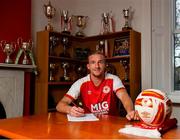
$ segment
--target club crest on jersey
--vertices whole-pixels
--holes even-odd
[[[92,91],[88,90],[87,92],[89,95],[92,94]]]
[[[103,93],[109,93],[110,91],[110,87],[108,86],[104,86],[103,89]]]

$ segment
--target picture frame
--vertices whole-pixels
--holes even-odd
[[[119,37],[115,39],[114,38],[114,43],[113,56],[116,56],[129,55],[129,45],[130,47],[129,41],[129,37],[123,36],[125,37]]]

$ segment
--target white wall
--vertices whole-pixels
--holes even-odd
[[[60,31],[60,10],[64,9],[69,10],[70,14],[76,15],[79,14],[88,16],[89,18],[86,30],[85,31],[86,35],[94,35],[99,34],[100,31],[101,15],[103,12],[107,12],[112,11],[114,15],[114,18],[116,22],[116,31],[120,31],[122,27],[124,24],[124,20],[122,12],[123,9],[131,6],[134,11],[134,16],[132,22],[132,26],[134,30],[141,32],[142,36],[142,89],[150,88],[151,86],[151,0],[51,0],[51,4],[56,8],[56,16],[52,19],[52,23],[55,31]],[[43,9],[43,5],[48,3],[48,0],[32,0],[32,32],[34,42],[36,39],[36,32],[39,31],[44,30],[45,27],[47,23],[47,19],[44,14]]]

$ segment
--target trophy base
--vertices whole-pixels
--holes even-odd
[[[30,65],[29,60],[24,60],[23,59],[22,64],[27,65],[29,65],[29,63]]]
[[[133,29],[130,27],[124,27],[123,26],[122,31],[131,30]]]
[[[13,61],[10,59],[6,59],[5,62],[7,64],[13,64]]]
[[[63,34],[67,34],[70,35],[72,33],[69,31],[62,31]]]
[[[63,57],[65,57],[70,58],[70,54],[68,53],[62,53],[58,56]]]
[[[82,32],[77,32],[75,35],[78,37],[85,37],[85,34]]]
[[[61,77],[60,80],[60,81],[65,82],[70,82],[70,80],[71,82],[70,77],[64,76],[65,77]]]
[[[49,23],[46,27],[45,25],[45,30],[49,31],[53,31],[53,28]]]

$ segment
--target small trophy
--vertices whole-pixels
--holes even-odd
[[[124,30],[131,30],[132,28],[130,26],[130,22],[129,24],[130,20],[129,22],[130,12],[130,8],[126,9],[123,9],[123,15],[125,19],[125,24],[123,28],[121,29]]]
[[[3,41],[0,42],[0,45],[4,53],[6,53],[6,57],[7,56],[5,60],[5,63],[10,64],[14,63],[13,62],[11,58],[10,57],[11,54],[15,52],[16,48],[16,44],[14,43],[5,43],[7,42],[3,40]]]
[[[62,33],[70,34],[72,29],[71,25],[72,27],[72,18],[73,17],[69,16],[69,12],[66,10],[62,10],[61,15],[61,27]]]
[[[69,48],[70,43],[68,37],[64,37],[66,36],[62,37],[61,43],[63,44],[63,51],[60,55],[60,57],[68,57],[69,59],[70,55],[67,51],[68,46]]]
[[[85,33],[83,31],[86,26],[87,22],[88,16],[76,15],[78,16],[72,16],[75,17],[76,23],[76,25],[79,29],[77,33],[76,32],[76,36],[83,37],[85,36]]]
[[[58,65],[54,63],[50,63],[49,66],[49,81],[53,82],[56,81],[55,77],[55,73],[56,73],[58,69]]]
[[[87,67],[86,69],[85,65],[77,65],[79,64],[75,65],[75,67],[74,68],[77,75],[78,79],[84,77],[87,73]]]
[[[48,18],[48,23],[46,27],[45,26],[45,30],[50,31],[54,30],[53,29],[52,25],[51,24],[51,20],[55,15],[56,10],[51,4],[49,0],[49,2],[46,6],[45,3],[43,7],[45,16]]]
[[[127,60],[121,60],[120,62],[124,68],[125,69],[125,73],[124,82],[129,82],[129,61]]]
[[[53,36],[54,35],[50,36],[49,41],[50,39],[50,47],[49,52],[50,56],[57,56],[56,51],[55,53],[54,49],[59,43],[59,37]]]
[[[70,77],[68,76],[67,71],[70,67],[70,64],[67,62],[63,62],[62,65],[61,65],[64,71],[63,77],[60,78],[61,81],[70,81]]]

